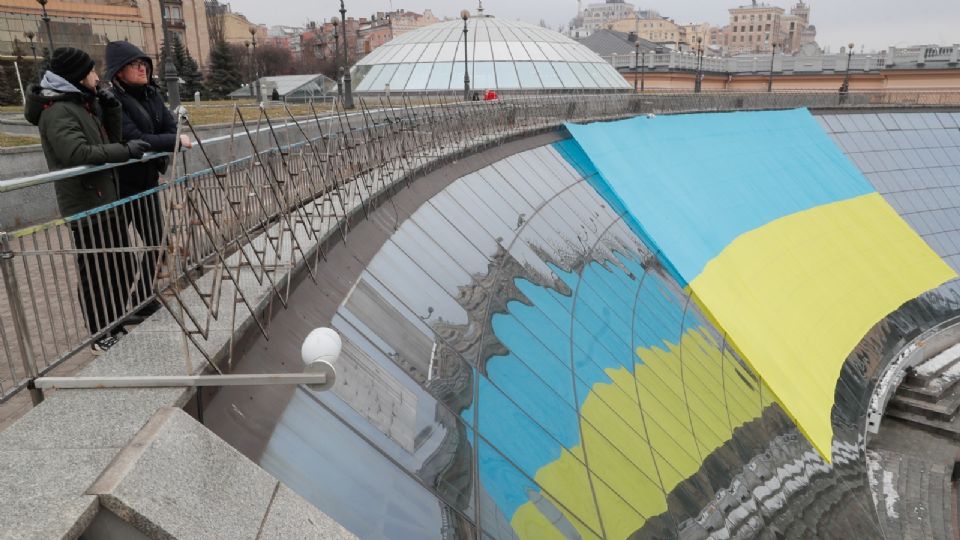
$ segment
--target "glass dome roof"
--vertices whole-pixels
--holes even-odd
[[[631,88],[625,79],[608,63],[589,49],[556,32],[526,23],[483,16],[475,16],[468,20],[468,67],[472,89],[523,90],[625,90]],[[464,56],[462,19],[438,23],[406,33],[379,47],[358,62],[353,75],[356,92],[430,92],[463,89]]]

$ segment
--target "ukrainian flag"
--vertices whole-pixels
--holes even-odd
[[[594,185],[611,203],[628,210],[635,230],[660,256],[662,265],[682,284],[777,396],[779,402],[825,459],[831,460],[831,412],[842,363],[871,327],[909,300],[957,276],[896,213],[826,135],[808,111],[802,110],[681,115],[566,126],[598,172]]]

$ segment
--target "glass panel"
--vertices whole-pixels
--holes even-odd
[[[508,42],[507,45],[514,60],[531,60],[526,50],[523,45],[519,42]]]
[[[488,89],[496,87],[496,81],[493,62],[477,62],[473,64],[474,74],[472,78],[474,88],[479,89]]]
[[[528,54],[530,59],[540,61],[546,60],[547,59],[543,52],[540,48],[537,43],[531,42],[524,42],[523,44]]]
[[[534,64],[542,84],[543,88],[562,88],[563,86],[556,72],[549,62],[535,62]]]
[[[421,56],[418,62],[433,62],[436,60],[441,47],[441,43],[431,43],[427,45],[425,50]]]
[[[589,63],[587,64],[583,64],[589,73],[597,82],[599,86],[608,88],[614,86],[607,78],[600,68],[603,67],[599,64]]]
[[[398,58],[399,61],[404,62],[417,62],[423,53],[426,48],[426,44],[414,44],[409,46],[408,54],[401,59]]]
[[[599,86],[587,72],[583,64],[579,63],[571,63],[570,66],[573,71],[583,84],[586,87],[594,87]]]
[[[452,62],[439,62],[434,64],[434,68],[431,75],[427,88],[430,89],[450,89],[450,84],[451,72],[453,64]]]
[[[397,70],[398,64],[387,64],[377,77],[369,86],[370,91],[381,91],[384,89],[384,85],[390,81]]]
[[[360,82],[357,88],[358,91],[364,90],[368,90],[379,74],[380,74],[384,67],[383,65],[374,65],[365,76],[361,75],[362,80]]]
[[[512,89],[519,88],[519,80],[515,69],[512,62],[495,62],[496,75],[497,79],[497,88],[504,89]]]
[[[499,41],[492,41],[491,44],[493,55],[493,59],[498,61],[507,60],[511,59],[510,51],[505,42]]]
[[[352,532],[362,537],[376,537],[387,531],[405,538],[438,538],[453,512],[450,508],[359,436],[342,421],[317,404],[314,396],[300,387],[293,392],[293,397],[278,422],[259,463],[265,469]],[[375,505],[377,512],[357,511]]]
[[[380,66],[360,65],[355,68],[352,73],[353,83],[356,87],[358,91],[365,89],[364,83],[366,79],[366,75],[371,71],[373,67],[378,67]]]
[[[552,65],[560,79],[564,87],[569,88],[583,88],[582,84],[570,68],[569,64],[562,62],[554,62]]]
[[[519,79],[520,85],[524,88],[542,88],[543,86],[534,67],[532,62],[518,62],[515,64]]]
[[[416,64],[410,77],[405,87],[408,90],[420,90],[425,89],[428,81],[433,64]]]
[[[478,38],[475,44],[475,47],[473,53],[473,57],[468,60],[472,61],[489,61],[493,60],[493,55],[489,41],[482,41]]]
[[[391,89],[396,89],[403,90],[406,86],[408,80],[414,68],[414,64],[400,64],[389,84]]]
[[[437,58],[437,61],[454,61],[458,59],[462,59],[462,47],[463,43],[461,39],[460,41],[455,41],[447,42],[443,44]]]
[[[512,41],[517,42],[520,38],[514,33],[513,29],[509,28],[504,24],[502,22],[499,28],[504,37],[508,42]]]
[[[560,61],[564,60],[563,55],[555,49],[552,44],[540,42],[539,46],[545,55],[548,60],[555,61]]]

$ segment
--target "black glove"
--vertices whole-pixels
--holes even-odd
[[[97,96],[102,107],[114,107],[119,105],[119,102],[111,89],[104,87],[99,87],[97,91]]]
[[[140,139],[134,139],[126,143],[131,159],[138,159],[142,158],[145,152],[151,149],[150,144]]]

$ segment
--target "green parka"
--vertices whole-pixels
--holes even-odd
[[[40,86],[29,86],[24,116],[30,123],[38,126],[45,157],[50,171],[85,165],[93,165],[127,161],[130,155],[127,145],[120,143],[122,133],[122,113],[120,105],[101,107],[95,95],[77,88],[51,72],[47,72]],[[118,178],[114,168],[55,182],[55,188],[61,215],[66,217],[118,200]]]

